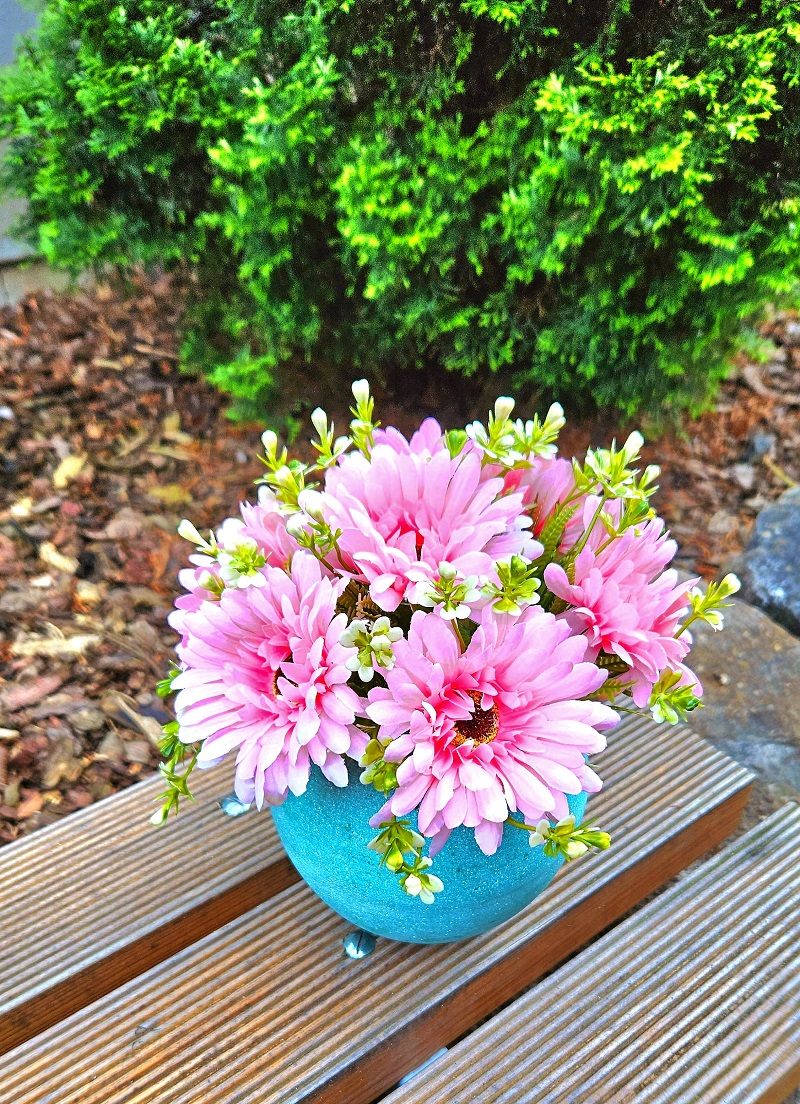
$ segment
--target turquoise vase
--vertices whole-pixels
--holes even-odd
[[[349,786],[339,789],[327,781],[317,767],[313,767],[305,795],[289,795],[284,804],[271,810],[278,833],[292,863],[311,889],[330,907],[353,925],[375,935],[409,943],[443,943],[477,936],[501,924],[525,907],[549,884],[564,860],[545,856],[541,847],[530,848],[527,832],[506,826],[500,848],[493,856],[485,856],[476,843],[473,829],[455,828],[445,846],[435,858],[432,870],[445,884],[431,906],[403,892],[396,877],[379,865],[380,856],[366,847],[377,832],[368,823],[384,801],[373,788],[358,783],[358,769],[351,765]],[[587,798],[586,793],[568,797],[569,807],[579,823],[583,817]],[[416,813],[408,815],[416,829]]]

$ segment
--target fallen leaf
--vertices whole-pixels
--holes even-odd
[[[0,709],[9,713],[13,713],[23,708],[36,703],[59,688],[66,677],[56,674],[42,676],[5,690],[0,696]]]
[[[23,519],[31,516],[33,505],[32,499],[27,496],[11,504],[10,511],[11,515],[16,518]]]
[[[104,536],[113,540],[126,540],[133,539],[141,533],[147,524],[147,520],[144,515],[128,507],[123,507],[106,525]]]
[[[42,793],[34,792],[21,801],[16,810],[16,816],[20,819],[24,819],[32,815],[41,811],[43,804]]]
[[[193,439],[191,435],[181,430],[180,419],[180,414],[177,412],[172,412],[163,418],[161,434],[164,439],[172,441],[178,444],[186,444],[191,443]]]
[[[147,492],[149,496],[158,500],[167,505],[173,506],[191,503],[194,501],[193,496],[180,484],[175,483],[160,487],[156,487],[151,489]]]
[[[54,569],[65,573],[69,575],[74,575],[79,566],[78,560],[70,556],[62,554],[50,541],[42,543],[39,549],[39,555],[42,561]]]
[[[157,455],[185,462],[196,462],[197,457],[183,449],[159,445],[148,448],[148,453]]]
[[[121,459],[126,457],[141,447],[149,441],[151,434],[149,430],[143,430],[132,438],[123,443],[117,454],[117,459]]]
[[[142,354],[170,360],[179,361],[181,357],[177,353],[143,344],[134,344],[134,350]]]
[[[75,479],[83,468],[87,460],[86,455],[82,455],[70,454],[61,461],[54,472],[52,478],[52,482],[55,489],[60,490],[65,489],[69,483]]]
[[[61,639],[44,637],[33,637],[13,644],[11,648],[11,654],[16,656],[27,657],[39,656],[53,658],[63,658],[83,655],[91,648],[99,644],[102,638],[100,634],[79,634]]]

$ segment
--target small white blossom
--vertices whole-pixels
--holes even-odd
[[[557,447],[556,440],[559,432],[566,422],[563,409],[558,402],[551,404],[543,423],[540,424],[538,417],[524,421],[517,419],[514,426],[518,449],[529,459],[534,456],[553,458],[557,453]]]
[[[294,513],[286,519],[286,529],[290,536],[298,541],[306,531],[307,520],[304,514]]]
[[[326,412],[322,408],[318,407],[311,413],[311,421],[321,440],[328,434],[328,420]]]
[[[361,379],[353,382],[352,387],[352,393],[358,408],[366,407],[370,399],[369,382],[365,379]]]
[[[637,459],[644,444],[644,439],[641,433],[637,431],[633,431],[627,439],[621,451],[626,467],[630,466]]]
[[[574,840],[570,840],[567,845],[566,850],[566,857],[571,860],[579,857],[588,851],[588,846],[580,841]]]
[[[260,569],[266,565],[266,558],[254,538],[246,534],[246,527],[240,519],[228,518],[217,531],[216,538],[218,547],[217,560],[220,570],[220,576],[225,586],[243,589],[253,586],[262,588],[267,581]]]
[[[410,873],[402,881],[403,888],[411,896],[418,897],[426,905],[434,904],[435,899],[434,894],[440,892],[444,889],[444,883],[436,875],[425,873]],[[431,865],[431,860],[423,858],[419,863],[417,869],[422,871]]]
[[[536,831],[529,834],[529,845],[532,847],[541,846],[550,837],[550,822],[546,819],[542,819],[537,823]]]
[[[216,550],[214,545],[205,539],[193,523],[187,519],[183,519],[178,526],[177,531],[179,535],[207,553],[214,554]]]
[[[268,456],[275,454],[278,446],[278,438],[276,433],[271,430],[267,430],[262,434],[261,439],[262,443]]]
[[[486,580],[477,576],[469,576],[457,583],[457,569],[452,565],[443,561],[438,567],[438,577],[429,580],[424,574],[412,590],[411,597],[413,604],[420,605],[428,608],[439,607],[439,613],[444,619],[451,620],[470,617],[472,613],[471,606],[484,596],[483,590]],[[409,571],[409,578],[414,579],[415,573]]]
[[[222,549],[230,551],[236,548],[246,541],[250,541],[255,547],[255,542],[250,538],[245,536],[245,527],[244,523],[241,519],[233,518],[227,518],[218,529],[216,533],[216,538],[218,546]]]
[[[360,619],[354,619],[341,634],[340,643],[344,647],[357,649],[357,653],[346,661],[346,668],[357,673],[363,682],[371,682],[376,666],[388,670],[394,666],[393,644],[404,636],[401,628],[392,626],[388,617],[383,616],[376,619],[373,623]]]
[[[303,512],[314,521],[321,522],[324,520],[324,511],[325,499],[323,494],[313,489],[305,489],[298,495],[298,505]]]

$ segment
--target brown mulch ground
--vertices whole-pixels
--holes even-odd
[[[1,845],[130,784],[156,768],[159,726],[170,717],[152,688],[166,670],[175,636],[165,624],[189,547],[174,532],[183,515],[206,529],[234,510],[261,470],[256,458],[260,427],[237,427],[224,417],[224,402],[205,382],[177,373],[176,334],[180,298],[167,280],[129,284],[126,294],[104,287],[71,296],[36,295],[0,312],[0,830]],[[717,410],[688,426],[685,437],[669,436],[650,446],[646,458],[664,468],[658,504],[681,545],[680,563],[710,577],[746,546],[755,513],[800,477],[800,323],[795,316],[779,316],[764,329],[778,347],[769,365],[742,364],[724,389]],[[424,414],[436,413],[445,424],[459,424],[482,412],[492,393],[491,380],[483,395],[454,377],[413,377],[378,392],[381,418],[409,432]],[[609,414],[571,424],[562,439],[562,452],[578,451],[628,432]],[[332,401],[307,379],[291,382],[309,410],[320,401],[343,423],[347,398]]]

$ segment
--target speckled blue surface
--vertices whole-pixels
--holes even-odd
[[[529,904],[550,882],[564,860],[547,858],[540,847],[530,848],[527,833],[507,826],[501,846],[494,856],[485,856],[477,846],[472,829],[454,829],[446,846],[435,858],[432,872],[442,878],[445,887],[430,907],[404,893],[394,875],[379,866],[379,856],[365,846],[377,832],[369,827],[369,819],[380,807],[383,799],[374,789],[357,783],[358,770],[351,770],[351,783],[343,790],[331,785],[317,768],[313,768],[306,793],[298,798],[290,794],[283,805],[272,810],[279,836],[294,866],[318,896],[349,922],[376,935],[407,942],[432,943],[455,941],[479,935],[502,923]],[[579,821],[583,817],[587,795],[582,794],[569,798],[570,809]],[[416,827],[416,815],[411,813],[410,820]],[[328,851],[325,840],[334,841]]]

